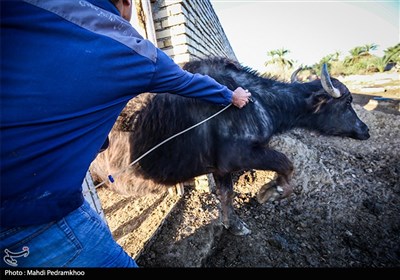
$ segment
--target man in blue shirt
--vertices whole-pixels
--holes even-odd
[[[136,263],[113,239],[108,228],[101,219],[88,205],[83,198],[81,185],[90,164],[99,151],[118,116],[129,100],[143,92],[163,93],[168,92],[192,98],[197,98],[223,105],[233,104],[239,108],[247,104],[250,94],[239,87],[233,92],[209,77],[185,72],[160,50],[147,40],[143,39],[129,23],[131,15],[131,0],[114,0],[108,1],[92,0],[82,1],[60,0],[56,1],[38,0],[1,2],[1,132],[0,136],[1,168],[1,247],[2,257],[1,266],[92,267],[108,266],[123,267],[135,267]]]

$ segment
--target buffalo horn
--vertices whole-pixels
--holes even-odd
[[[321,82],[324,89],[327,92],[334,98],[339,98],[341,95],[340,91],[336,88],[333,85],[328,72],[326,63],[325,65],[324,63],[321,72]]]
[[[290,79],[291,79],[291,83],[295,83],[298,82],[297,78],[297,74],[303,69],[300,67],[298,69],[293,72]]]

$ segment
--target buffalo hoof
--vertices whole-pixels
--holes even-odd
[[[233,223],[231,220],[229,227],[224,226],[229,230],[229,231],[231,234],[239,236],[243,236],[251,234],[251,230],[248,227],[243,221],[238,218],[236,218]]]
[[[257,201],[261,204],[262,204],[269,201],[272,202],[280,200],[285,198],[289,196],[293,191],[292,187],[289,185],[285,185],[281,186],[277,185],[275,181],[274,181],[267,184],[263,185],[257,195]]]

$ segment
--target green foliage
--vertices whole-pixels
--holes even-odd
[[[265,62],[266,67],[269,64],[278,64],[279,66],[283,68],[288,67],[292,67],[293,65],[293,61],[285,57],[290,51],[286,49],[280,48],[282,49],[272,50],[268,52],[267,51],[267,55],[271,57],[270,59]]]
[[[400,43],[384,51],[385,53],[384,57],[379,57],[370,53],[372,50],[376,50],[378,46],[375,44],[367,44],[362,46],[356,46],[349,51],[350,55],[345,57],[343,61],[335,60],[331,58],[335,57],[331,54],[324,57],[317,63],[313,67],[317,72],[321,70],[323,63],[327,63],[329,71],[333,75],[342,75],[363,74],[375,72],[383,72],[386,70],[389,63],[395,64],[400,62]]]
[[[384,72],[387,64],[384,60],[383,58],[374,56],[375,57],[373,57],[367,61],[368,65],[367,63],[366,68],[367,72]]]
[[[330,72],[331,72],[332,64],[333,64],[338,61],[339,61],[339,57],[340,53],[338,52],[334,52],[336,53],[326,55],[326,56],[321,59],[318,63],[314,64],[313,68],[315,72],[315,74],[320,73],[322,68],[323,64],[327,64],[328,70]]]
[[[384,51],[385,55],[384,53],[383,61],[387,64],[392,63],[400,63],[400,43],[392,47],[390,47]]]
[[[345,58],[344,63],[349,66],[353,65],[359,62],[363,55],[365,51],[364,47],[360,46],[356,47],[355,47],[349,51],[350,55]]]
[[[340,53],[336,52],[325,56],[318,62],[313,65],[308,67],[311,73],[318,75],[321,71],[323,64],[327,64],[330,73],[335,76],[343,75],[362,74],[377,72],[383,72],[397,64],[400,64],[400,43],[386,49],[383,57],[379,57],[370,53],[372,51],[377,49],[379,45],[373,44],[366,44],[362,46],[357,46],[349,50],[349,54],[342,60],[339,59]],[[267,54],[270,58],[265,62],[265,66],[273,64],[279,66],[281,69],[281,76],[291,68],[294,64],[293,60],[287,59],[286,56],[290,51],[286,49],[282,48],[280,49],[268,51]]]

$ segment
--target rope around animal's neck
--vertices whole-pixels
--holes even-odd
[[[221,113],[227,109],[233,104],[231,103],[223,108],[219,111],[207,118],[198,123],[187,128],[180,132],[175,134],[168,138],[164,140],[146,152],[132,162],[126,167],[113,175],[111,174],[108,175],[108,180],[105,180],[98,184],[94,186],[95,189],[101,186],[109,181],[109,182],[114,183],[115,179],[116,178],[147,155],[162,145],[176,137],[194,128],[213,118]]]

